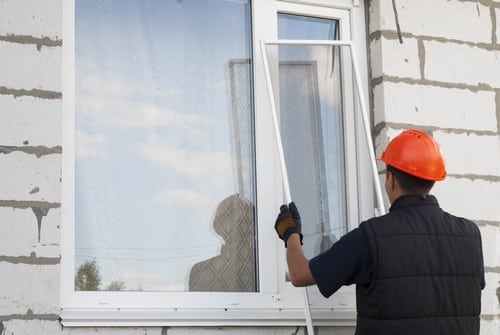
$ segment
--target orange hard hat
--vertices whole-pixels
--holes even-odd
[[[446,177],[446,171],[444,159],[440,146],[432,137],[421,131],[412,129],[404,131],[393,139],[392,139],[379,159],[388,165],[411,175],[422,179],[435,181],[442,180]]]

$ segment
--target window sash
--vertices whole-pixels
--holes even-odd
[[[258,234],[259,292],[250,293],[198,292],[74,292],[74,225],[73,221],[74,205],[74,133],[74,71],[74,1],[65,1],[63,5],[63,98],[63,139],[64,143],[63,166],[63,215],[61,251],[62,256],[61,287],[61,317],[65,326],[98,325],[157,325],[305,325],[303,292],[284,281],[286,271],[285,252],[281,241],[276,239],[272,222],[281,203],[282,189],[279,165],[272,137],[273,132],[262,62],[258,41],[265,39],[275,39],[277,35],[277,12],[339,19],[341,38],[351,38],[351,15],[364,30],[364,8],[334,9],[329,1],[329,8],[277,1],[255,0],[252,6],[253,19],[254,61],[254,101],[256,113],[256,166],[257,182]],[[346,173],[349,230],[357,226],[361,217],[367,217],[372,214],[373,196],[363,194],[362,199],[357,190],[362,184],[368,190],[371,184],[368,171],[359,170],[360,162],[366,161],[363,149],[358,147],[360,127],[356,120],[353,90],[347,90],[343,96],[345,113]],[[310,291],[310,301],[315,325],[354,325],[354,287],[342,287],[331,300],[322,298],[315,286]],[[361,64],[366,64],[365,39],[361,38],[357,42]],[[343,86],[353,88],[353,79],[347,71],[343,76]],[[367,78],[367,68],[363,66],[362,78]],[[366,176],[358,182],[358,174]]]

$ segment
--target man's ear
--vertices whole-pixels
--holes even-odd
[[[394,175],[391,171],[387,171],[386,176],[387,181],[387,185],[391,191],[394,191],[397,181],[395,177],[394,179]]]

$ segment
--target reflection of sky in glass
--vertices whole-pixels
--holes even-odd
[[[279,14],[278,18],[278,33],[280,39],[311,40],[328,40],[339,39],[335,36],[338,29],[338,23],[336,20],[313,17],[295,15],[285,14]]]
[[[218,254],[221,240],[212,230],[211,225],[215,209],[222,199],[238,191],[237,179],[232,166],[229,92],[227,74],[229,59],[250,59],[249,5],[243,1],[137,1],[131,0],[109,1],[88,1],[78,0],[76,7],[76,265],[95,258],[99,263],[104,287],[112,280],[124,280],[128,289],[163,290],[184,290],[190,267],[195,263]]]

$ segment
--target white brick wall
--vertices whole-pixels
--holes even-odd
[[[416,78],[420,78],[420,67],[417,39],[408,39],[401,45],[397,39],[386,40],[388,39],[379,39],[372,42],[370,48],[372,53],[383,56],[374,58],[372,64],[372,77],[376,78],[384,75]]]
[[[28,154],[21,152],[13,152],[7,155],[0,154],[0,175],[3,181],[0,190],[0,199],[9,200],[25,200],[55,202],[60,202],[61,196],[61,185],[60,181],[61,175],[60,165],[61,159],[60,155],[54,154],[43,156],[39,158],[33,154]]]
[[[486,279],[487,285],[482,293],[482,314],[484,315],[497,316],[500,312],[500,305],[497,297],[495,292],[499,282],[500,282],[500,273],[493,273],[489,272],[491,273],[486,273]],[[494,335],[498,335],[498,327],[496,332],[488,333]],[[482,331],[482,334],[489,334]]]
[[[13,95],[0,95],[0,104],[1,108],[0,115],[0,125],[8,123],[9,127],[2,127],[2,131],[0,131],[0,145],[11,146],[23,146],[26,140],[28,145],[41,145],[51,147],[61,145],[61,132],[50,130],[57,129],[61,129],[61,100],[57,99],[43,99],[27,96],[23,96],[15,98]]]
[[[443,128],[454,128],[458,129],[488,131],[496,132],[497,125],[495,112],[496,108],[495,101],[495,93],[487,91],[474,92],[466,89],[448,88],[415,84],[385,82],[374,87],[374,116],[375,124],[385,121],[418,126],[433,126]]]
[[[15,319],[4,322],[4,334],[29,335],[46,335],[57,334],[61,333],[61,326],[58,321],[36,320],[17,320]]]
[[[62,331],[58,320],[60,276],[60,207],[61,121],[61,19],[53,14],[61,13],[62,1],[44,0],[1,0],[0,5],[0,172],[2,183],[0,190],[0,244],[0,319],[0,329],[3,334],[56,334]],[[47,215],[41,215],[40,238],[37,216],[33,209]]]
[[[498,329],[500,329],[500,319],[492,317],[488,322],[483,322],[481,325],[481,333],[484,334],[498,334]]]
[[[2,79],[0,85],[8,88],[29,90],[34,89],[53,91],[61,91],[61,48],[49,47],[42,47],[40,51],[32,44],[21,44],[4,42],[0,41],[0,73],[2,73]]]
[[[60,265],[42,265],[18,263],[0,262],[0,294],[0,315],[27,314],[29,309],[35,314],[51,314],[58,315],[59,311]]]
[[[500,34],[500,14],[499,1],[424,0],[420,1],[403,0],[396,1],[404,44],[398,44],[392,1],[371,1],[370,18],[371,53],[373,85],[373,118],[377,129],[376,148],[379,153],[391,138],[408,128],[419,128],[428,132],[440,143],[445,154],[449,176],[445,181],[437,183],[433,190],[443,208],[449,212],[475,220],[479,225],[482,233],[487,285],[482,295],[482,311],[481,334],[495,335],[500,333],[500,306],[496,293],[500,285],[500,205],[500,119],[500,59],[498,55]]]
[[[498,51],[488,50],[474,46],[449,42],[445,43],[437,41],[424,41],[425,51],[425,78],[431,80],[461,84],[474,85],[485,84],[494,87],[500,87],[500,66],[498,66]]]
[[[42,222],[40,232],[40,239],[39,243],[35,245],[35,251],[38,257],[60,257],[60,251],[59,247],[60,241],[61,210],[60,208],[51,208],[46,215],[42,218]]]
[[[45,257],[58,258],[60,255],[59,243],[60,243],[60,208],[49,209],[48,214],[41,219],[40,236],[40,241],[38,241],[39,234],[37,217],[31,208],[18,208],[0,207],[0,217],[1,227],[3,231],[8,231],[8,234],[0,234],[0,255],[13,257],[18,256],[29,256],[34,252],[37,257]]]
[[[483,253],[484,255],[484,262],[485,266],[489,267],[493,267],[497,266],[500,262],[500,235],[496,233],[498,233],[498,227],[486,224],[486,225],[480,227],[482,237],[482,241],[484,249]],[[495,286],[492,287],[496,288]]]
[[[444,181],[435,184],[433,192],[438,198],[442,207],[446,210],[456,215],[466,217],[470,219],[477,220],[497,221],[500,216],[500,208],[497,195],[500,194],[500,182],[489,181],[480,179],[473,180],[468,178],[461,178],[449,177]]]
[[[468,175],[472,174],[476,175],[493,176],[500,177],[500,135],[479,135],[472,133],[447,133],[440,131],[436,131],[433,136],[440,144],[446,157],[447,170],[449,174]]]
[[[0,3],[0,13],[7,13],[0,16],[0,36],[9,34],[20,35],[27,35],[39,38],[44,37],[48,37],[55,40],[61,38],[61,19],[54,19],[54,13],[62,13],[62,1],[46,0],[2,0]]]
[[[475,42],[491,42],[491,23],[489,19],[490,15],[489,8],[479,2],[450,0],[397,0],[397,5],[398,15],[402,32],[417,35],[427,36]],[[372,1],[370,12],[374,14],[371,18],[370,23],[370,31],[387,30],[396,31],[392,1]]]

